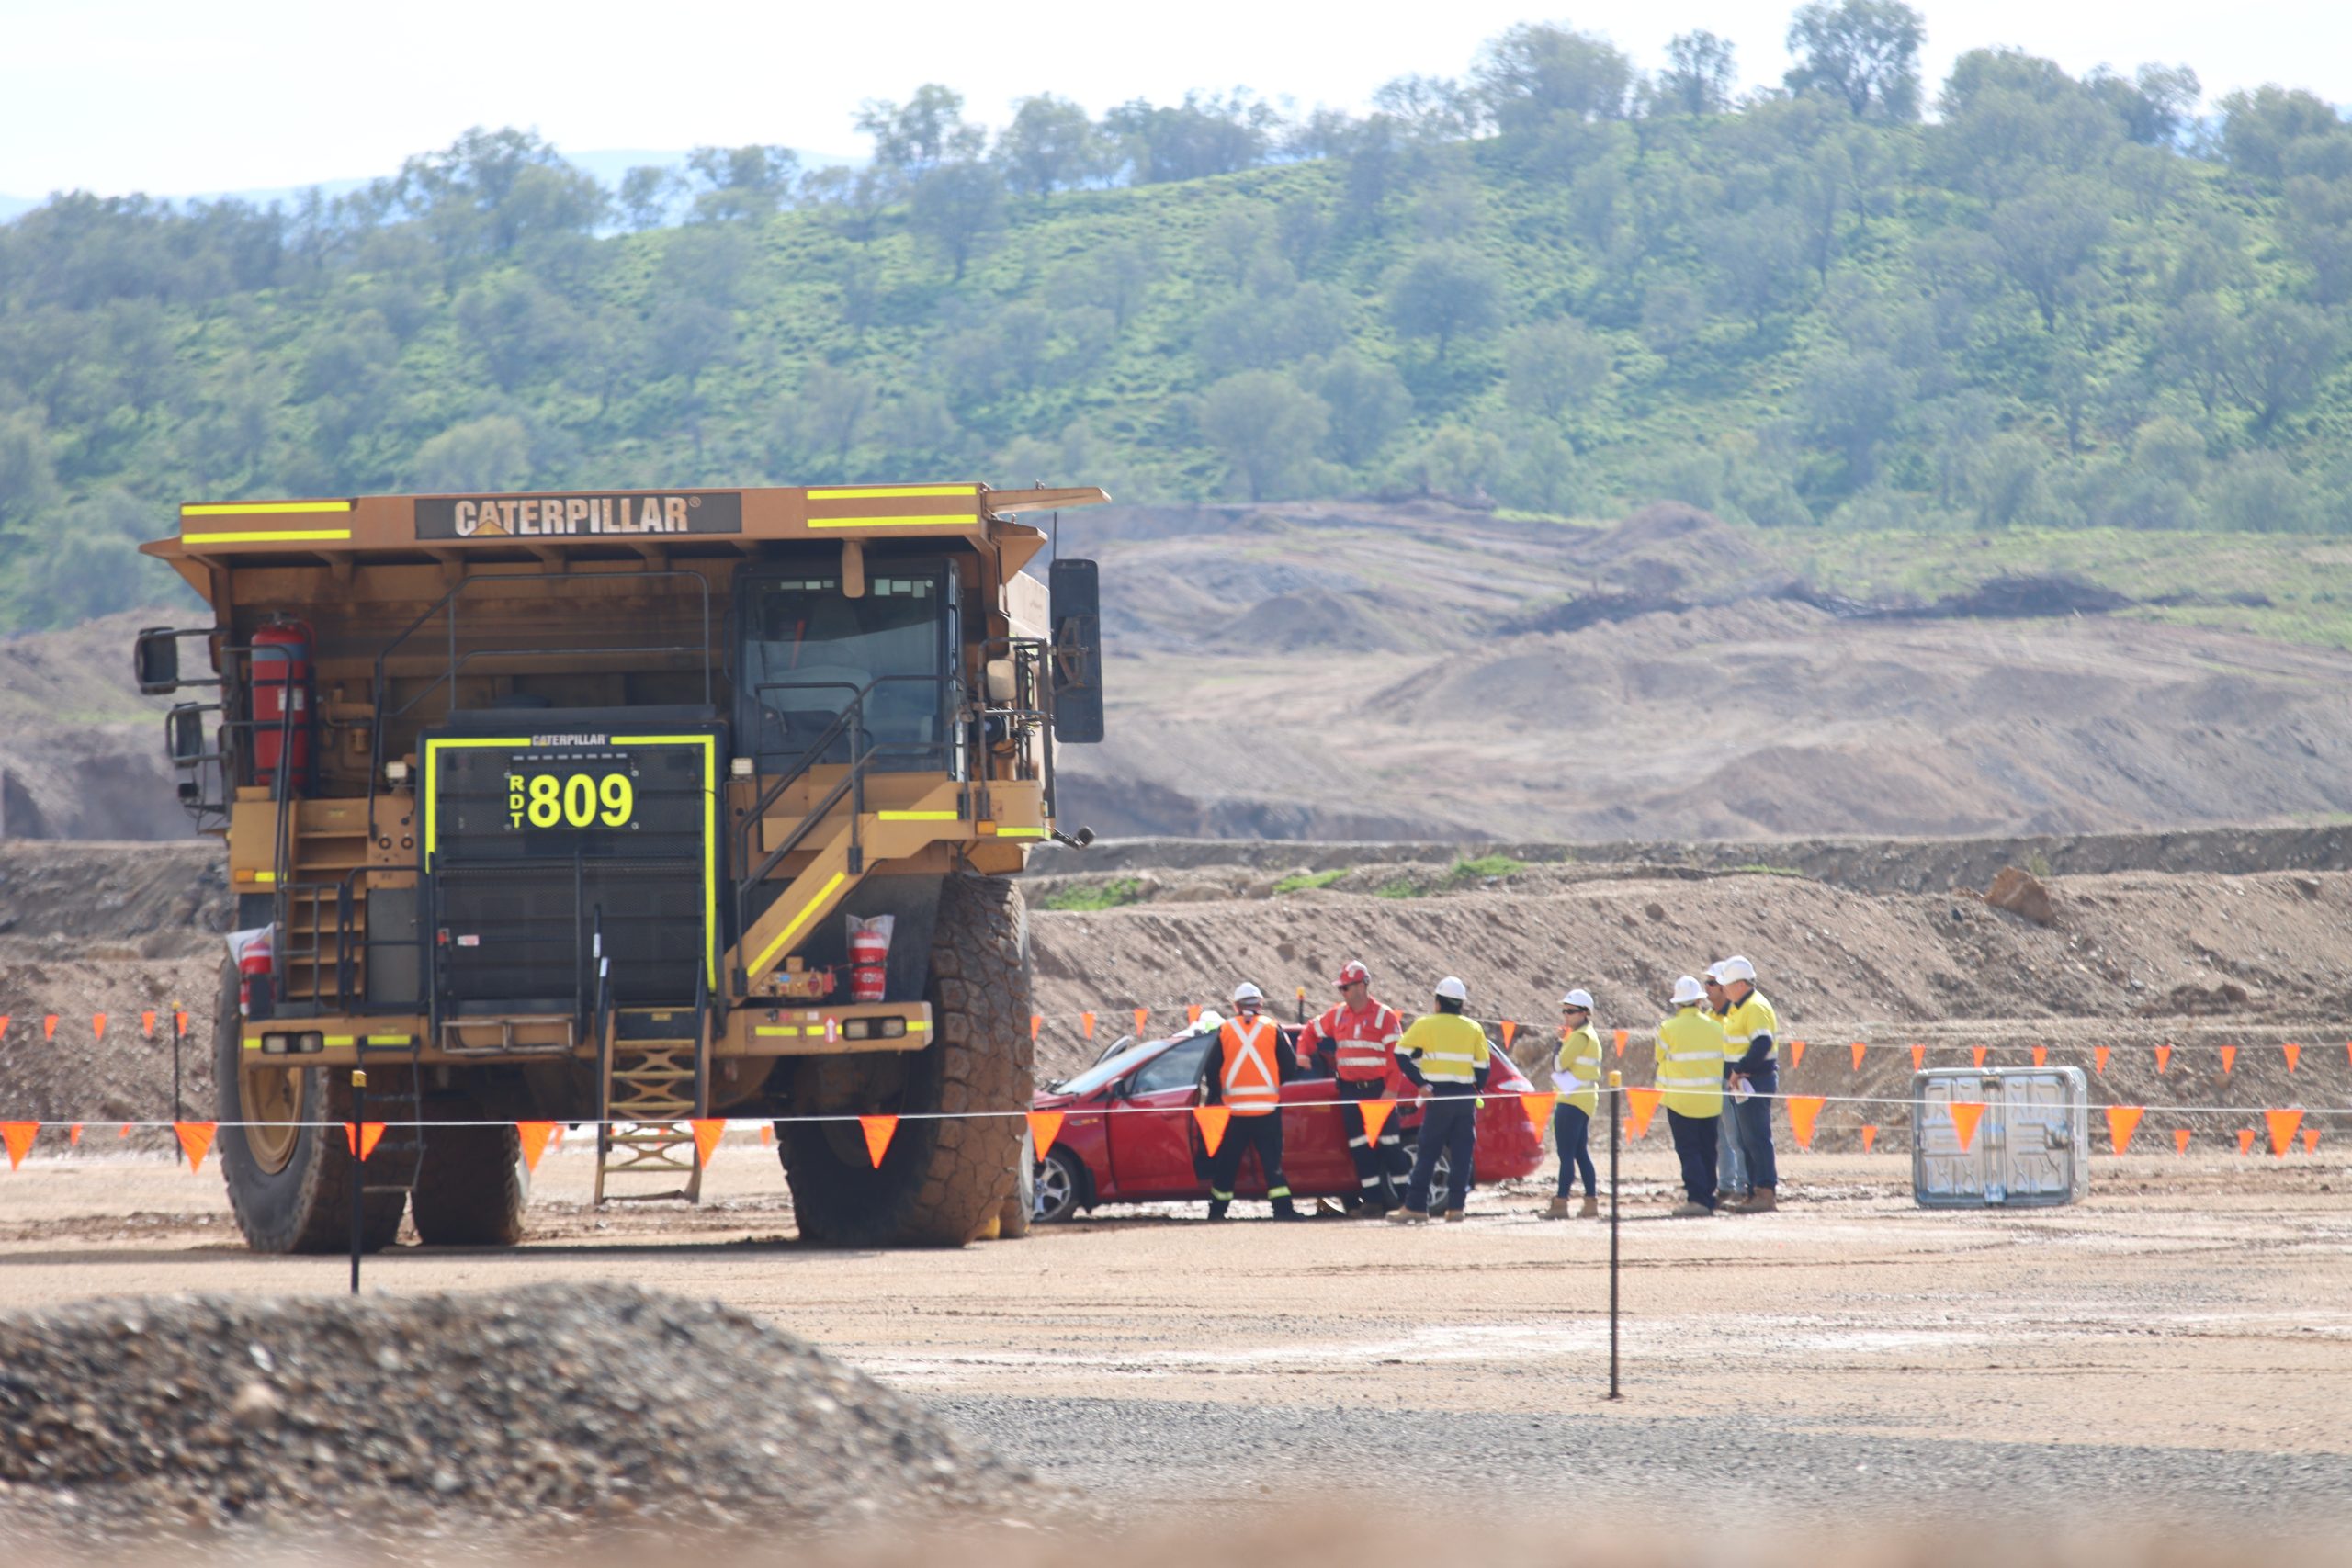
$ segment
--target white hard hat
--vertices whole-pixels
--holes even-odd
[[[1573,1008],[1591,1011],[1593,1001],[1589,992],[1580,987],[1569,990],[1561,999],[1561,1005],[1565,1008]]]
[[[1263,996],[1259,987],[1252,983],[1245,981],[1238,986],[1232,994],[1231,999],[1236,1005],[1245,1000],[1263,1001]]]
[[[1220,1029],[1226,1021],[1224,1016],[1212,1008],[1204,1010],[1198,1021],[1201,1029],[1207,1032],[1213,1032]]]
[[[1703,972],[1707,979],[1718,985],[1723,983],[1724,978],[1723,971],[1725,965],[1722,960],[1708,965]]]
[[[1756,977],[1756,972],[1751,962],[1744,956],[1736,955],[1723,961],[1717,965],[1720,979],[1726,984],[1735,981],[1753,983]]]
[[[1695,1004],[1705,1001],[1704,988],[1696,977],[1686,975],[1677,980],[1672,997],[1673,1003],[1678,1006]]]
[[[1467,992],[1464,982],[1457,977],[1449,976],[1440,980],[1435,987],[1435,996],[1440,998],[1466,1003]]]

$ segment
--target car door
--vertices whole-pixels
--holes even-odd
[[[1356,1192],[1359,1185],[1348,1150],[1340,1112],[1336,1103],[1336,1081],[1329,1075],[1295,1078],[1281,1086],[1284,1172],[1295,1194],[1305,1196],[1338,1196]]]
[[[1123,1200],[1195,1196],[1205,1190],[1193,1170],[1192,1106],[1201,1065],[1210,1041],[1206,1035],[1179,1039],[1127,1077],[1106,1113],[1113,1177]]]

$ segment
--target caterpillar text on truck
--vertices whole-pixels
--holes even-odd
[[[184,505],[177,536],[147,545],[210,602],[213,626],[142,631],[134,656],[142,692],[191,694],[166,718],[182,803],[226,848],[238,915],[216,1029],[221,1163],[241,1228],[260,1251],[333,1251],[345,1245],[356,1183],[366,1246],[388,1245],[406,1209],[427,1244],[510,1245],[522,1232],[516,1122],[600,1122],[596,1200],[698,1196],[695,1119],[841,1117],[778,1122],[782,1161],[804,1237],[838,1245],[949,1245],[1026,1229],[1029,1167],[1019,1117],[922,1119],[918,1112],[1027,1108],[1032,1097],[1030,960],[1018,875],[1032,845],[1091,839],[1056,827],[1055,744],[1102,738],[1096,564],[1056,558],[1045,582],[1027,571],[1048,540],[1022,517],[1106,501],[1102,491],[932,484],[226,502]],[[365,1163],[354,1161],[343,1129],[354,1066],[367,1071],[368,1112],[390,1129]],[[906,1114],[877,1168],[855,1115]],[[200,638],[207,676],[183,678],[182,649]]]

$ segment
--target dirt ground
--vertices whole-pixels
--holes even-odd
[[[797,1246],[773,1151],[738,1134],[715,1157],[704,1206],[587,1210],[590,1156],[578,1145],[551,1152],[537,1175],[526,1246],[482,1254],[402,1246],[365,1264],[369,1291],[497,1290],[537,1280],[658,1276],[666,1289],[737,1306],[813,1340],[862,1370],[984,1425],[1010,1403],[1084,1422],[1114,1401],[1124,1430],[1149,1435],[1156,1422],[1295,1421],[1298,1468],[1261,1453],[1267,1473],[1328,1491],[1333,1472],[1376,1489],[1383,1477],[1315,1454],[1320,1426],[1389,1411],[1399,1422],[1560,1417],[1600,1424],[1577,1443],[1650,1442],[1667,1418],[1742,1439],[1893,1445],[1973,1440],[2086,1453],[2157,1445],[2212,1466],[2314,1464],[2340,1478],[2331,1508],[2352,1502],[2352,1168],[2344,1150],[2310,1156],[2099,1159],[2087,1203],[2030,1213],[1934,1213],[1913,1207],[1900,1158],[1790,1155],[1782,1213],[1685,1222],[1664,1218],[1669,1157],[1657,1133],[1625,1155],[1621,1402],[1608,1395],[1608,1226],[1539,1218],[1544,1178],[1474,1196],[1469,1224],[1422,1229],[1330,1219],[1284,1228],[1253,1221],[1212,1227],[1176,1211],[1107,1211],[1012,1242],[926,1255],[818,1251]],[[36,1157],[0,1182],[0,1308],[130,1292],[342,1291],[345,1260],[250,1257],[237,1243],[215,1169],[191,1175],[157,1156]],[[1113,1457],[1040,1429],[1023,1458],[1080,1494],[1101,1489]],[[1186,1466],[1170,1458],[1157,1482],[1118,1473],[1156,1506],[1198,1499]]]

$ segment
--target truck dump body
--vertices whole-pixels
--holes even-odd
[[[214,626],[141,637],[141,686],[219,685],[219,700],[174,709],[171,739],[198,824],[225,837],[242,929],[267,933],[267,981],[258,1008],[249,973],[234,1051],[249,1071],[306,1072],[396,1059],[424,1083],[472,1066],[470,1093],[549,1119],[643,1113],[664,1121],[876,1097],[875,1075],[782,1074],[775,1058],[922,1054],[937,1043],[933,945],[946,881],[1016,874],[1029,844],[1053,835],[1056,689],[1073,696],[1063,739],[1099,739],[1091,570],[1071,580],[1058,626],[1045,587],[1021,571],[1046,545],[1017,514],[1103,500],[1098,490],[993,491],[974,483],[194,502],[175,536],[148,545],[211,601]],[[179,680],[176,640],[203,637],[214,679]],[[852,965],[852,930],[891,933]]]

